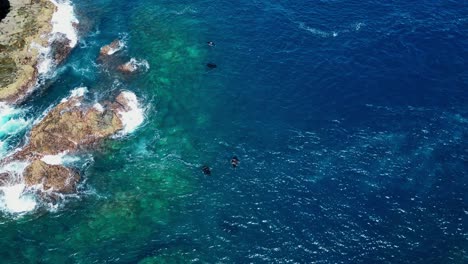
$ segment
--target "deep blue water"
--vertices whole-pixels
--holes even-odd
[[[189,261],[207,263],[468,263],[468,106],[468,3],[464,1],[356,1],[334,0],[166,1],[158,0],[116,1],[74,0],[81,26],[79,46],[59,70],[59,74],[26,104],[42,111],[68,94],[74,87],[86,85],[94,98],[104,98],[120,87],[134,91],[148,107],[146,124],[128,139],[108,143],[94,155],[94,162],[85,169],[86,189],[108,198],[105,202],[92,195],[68,203],[58,212],[42,213],[20,223],[8,221],[8,228],[43,230],[32,234],[25,231],[9,236],[33,252],[56,251],[41,257],[25,257],[18,262],[52,263],[64,260],[80,263],[162,263],[185,263]],[[151,67],[147,73],[125,78],[94,63],[99,48],[118,37],[125,38],[128,45],[122,56],[147,59]],[[213,169],[212,176],[205,177],[198,168],[206,163]],[[230,168],[228,160],[236,154],[241,162],[237,169]],[[208,70],[204,65],[209,62],[217,63],[217,69]],[[60,221],[60,235],[50,230]],[[13,249],[3,244],[2,254]],[[217,44],[214,48],[204,44],[210,40]],[[128,213],[114,213],[128,206]],[[147,210],[153,200],[159,204]],[[51,242],[41,241],[50,234]]]

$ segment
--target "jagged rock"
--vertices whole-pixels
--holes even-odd
[[[149,65],[147,61],[145,60],[138,60],[134,58],[132,58],[127,62],[118,66],[117,69],[123,73],[130,74],[128,73],[133,73],[137,71],[145,71],[149,69]]]
[[[54,108],[37,124],[33,127],[29,135],[29,141],[24,148],[10,156],[3,159],[0,163],[6,164],[10,162],[19,161],[31,162],[22,173],[27,186],[42,184],[44,191],[51,190],[57,193],[70,193],[75,191],[76,185],[80,178],[78,173],[71,169],[60,165],[50,165],[43,161],[46,155],[54,155],[74,152],[85,149],[103,139],[111,136],[120,131],[125,131],[127,113],[135,110],[136,97],[133,93],[126,91],[122,92],[116,97],[114,102],[109,102],[91,105],[84,102],[85,87],[72,91],[72,96],[64,100]],[[18,178],[8,172],[0,174],[0,186]],[[42,194],[44,199],[59,199],[58,195],[47,192]]]
[[[52,41],[51,45],[50,45],[54,55],[54,59],[56,64],[60,64],[70,53],[72,49],[70,45],[71,41],[67,39],[65,35],[61,33],[58,33],[55,39]]]
[[[30,140],[28,145],[21,151],[15,155],[15,159],[31,159],[38,155],[54,155],[66,151],[72,152],[87,146],[112,135],[123,128],[123,124],[119,118],[117,111],[110,109],[97,109],[93,107],[81,107],[82,97],[73,97],[66,101],[61,103],[49,112],[40,123],[33,127],[30,133]]]
[[[123,42],[118,39],[115,40],[109,44],[104,46],[100,49],[100,57],[107,56],[111,55],[123,48]]]
[[[2,172],[4,173],[0,173],[0,186],[2,186],[6,184],[10,179],[10,173],[6,172]]]
[[[27,186],[31,186],[35,185],[42,184],[44,191],[52,191],[62,193],[72,193],[76,191],[76,186],[80,178],[80,176],[77,172],[73,170],[60,165],[50,165],[40,160],[35,160],[26,168],[23,175],[25,182]]]

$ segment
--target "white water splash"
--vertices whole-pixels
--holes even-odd
[[[36,67],[40,75],[44,75],[50,72],[50,71],[54,65],[53,61],[50,55],[51,51],[50,47],[44,47],[37,43],[33,42],[29,48],[37,50],[38,54],[38,63]]]
[[[11,162],[0,167],[0,173],[8,172],[13,178],[4,186],[0,186],[0,210],[9,213],[22,213],[31,211],[35,209],[37,204],[35,197],[31,194],[26,192],[26,187],[21,176],[23,173],[24,169],[28,166],[29,162],[19,162]]]
[[[66,0],[50,0],[57,8],[56,12],[53,15],[51,22],[53,27],[52,32],[54,35],[58,33],[65,34],[66,38],[70,40],[69,46],[72,48],[76,46],[78,39],[77,32],[74,25],[78,24],[79,22],[75,15],[73,7],[70,1]]]
[[[112,55],[117,52],[121,50],[125,47],[125,42],[122,40],[118,40],[118,43],[116,47],[114,48],[110,48],[108,52],[107,51],[107,55]]]
[[[88,91],[87,87],[77,87],[71,91],[71,95],[67,97],[62,99],[61,102],[61,103],[66,102],[70,99],[74,97],[81,97],[85,95]]]
[[[140,106],[136,96],[133,92],[125,91],[122,93],[127,101],[128,109],[123,111],[119,111],[119,115],[124,127],[122,134],[126,134],[134,132],[144,121],[144,110]]]
[[[150,68],[149,63],[145,60],[138,60],[135,58],[131,58],[128,62],[124,64],[130,71],[131,72],[138,71],[136,70],[146,71]]]
[[[50,46],[53,41],[63,35],[69,40],[69,47],[72,48],[76,46],[78,39],[78,35],[74,25],[79,24],[79,22],[75,15],[71,2],[67,0],[49,0],[55,5],[57,9],[52,16],[51,22],[52,26],[52,29],[50,37],[48,41],[48,46],[46,47],[33,42],[29,48],[37,50],[38,54],[38,63],[36,67],[40,76],[48,78],[52,77],[54,74],[53,70],[56,66],[51,54],[51,50]]]
[[[22,130],[30,123],[27,119],[23,117],[24,113],[24,110],[14,108],[0,101],[0,137],[16,134]]]
[[[16,184],[16,185],[0,187],[0,192],[4,194],[0,196],[0,209],[7,212],[12,213],[19,213],[28,212],[34,210],[37,204],[35,198],[30,194],[24,193],[25,189],[26,189],[24,184]]]
[[[102,113],[103,111],[104,113],[104,107],[99,103],[97,103],[93,105],[93,109],[94,108],[98,111]]]
[[[0,157],[6,156],[8,151],[8,144],[7,142],[9,137],[17,134],[24,130],[32,121],[25,118],[25,111],[22,109],[18,109],[4,103],[0,101]]]
[[[40,159],[42,160],[42,161],[50,165],[63,165],[74,162],[79,160],[79,158],[74,156],[66,155],[69,153],[65,151],[65,152],[60,153],[55,155],[46,155]]]

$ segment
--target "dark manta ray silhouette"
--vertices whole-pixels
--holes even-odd
[[[210,69],[212,69],[217,68],[217,65],[213,63],[207,63],[206,66]]]
[[[202,167],[202,170],[204,174],[209,176],[210,174],[211,176],[211,169],[209,167],[205,165],[205,166]]]

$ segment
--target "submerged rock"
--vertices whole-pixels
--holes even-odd
[[[124,43],[121,40],[117,39],[115,40],[109,44],[102,47],[101,46],[100,53],[100,58],[107,56],[112,55],[116,52],[120,50],[124,47]]]
[[[129,61],[123,64],[119,65],[117,69],[121,72],[123,73],[127,73],[127,74],[136,72],[137,71],[144,71],[149,69],[149,65],[147,61],[145,60],[136,60],[135,58],[131,58]]]
[[[136,71],[137,69],[137,65],[131,61],[130,61],[126,63],[118,66],[118,70],[124,73],[132,73]]]
[[[50,165],[40,160],[35,160],[26,168],[23,174],[25,182],[27,186],[42,185],[43,191],[50,191],[67,194],[72,193],[76,191],[76,186],[80,179],[80,175],[75,171],[60,165]]]

